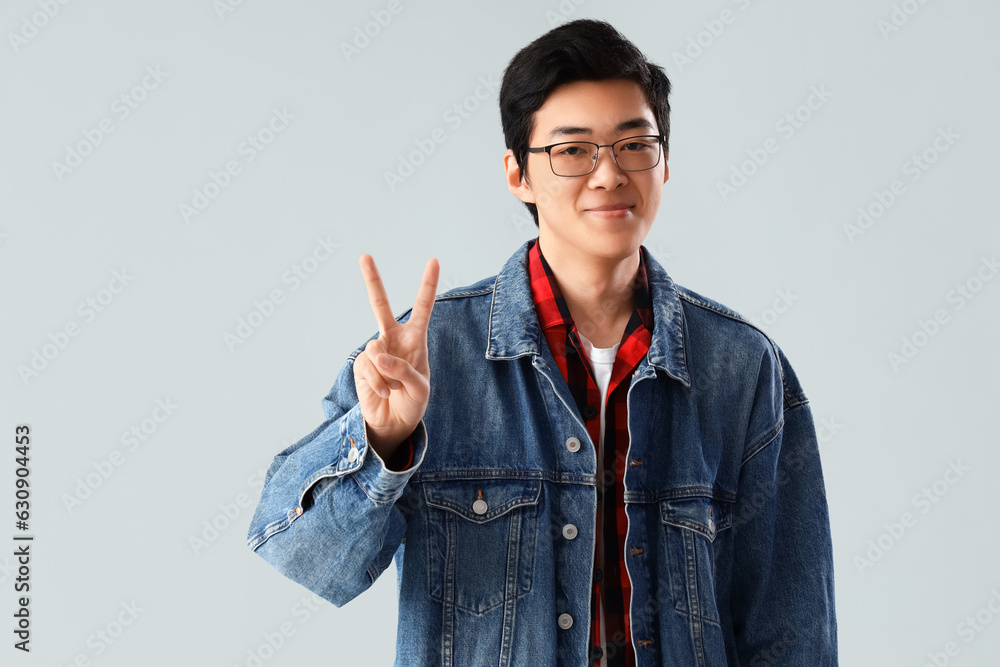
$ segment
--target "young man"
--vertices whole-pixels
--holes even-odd
[[[768,337],[729,308],[677,285],[641,245],[658,212],[662,187],[668,178],[669,80],[607,23],[585,20],[557,27],[520,51],[507,67],[500,92],[507,186],[531,210],[540,232],[509,259],[498,275],[435,297],[438,264],[429,260],[413,309],[394,319],[372,257],[360,261],[380,333],[351,354],[323,404],[327,419],[309,435],[275,456],[249,531],[249,546],[284,574],[339,606],[365,591],[396,557],[399,597],[397,665],[699,665],[837,665],[836,623],[829,521],[817,443],[808,401],[783,353]]]

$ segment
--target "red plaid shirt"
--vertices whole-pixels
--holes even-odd
[[[597,484],[598,490],[597,539],[591,605],[591,655],[595,665],[600,665],[602,651],[606,654],[608,667],[631,667],[635,665],[635,654],[630,642],[629,609],[631,586],[625,566],[625,544],[627,521],[625,513],[623,479],[629,440],[627,421],[627,395],[631,374],[649,350],[653,325],[652,304],[647,279],[644,254],[641,249],[639,266],[634,282],[635,307],[619,345],[607,391],[603,456],[598,456]],[[600,447],[600,410],[601,394],[577,330],[554,275],[543,257],[537,240],[532,242],[528,252],[532,296],[539,322],[554,358],[572,394],[595,447]],[[602,614],[605,628],[605,643],[600,643],[600,625]]]
[[[653,325],[652,304],[649,290],[643,248],[634,284],[634,310],[619,345],[607,391],[603,456],[598,456],[597,484],[598,500],[596,549],[591,601],[591,655],[594,665],[600,665],[602,654],[607,654],[607,667],[635,667],[635,656],[630,640],[629,620],[630,584],[625,566],[625,540],[628,525],[625,513],[623,479],[629,440],[627,421],[627,393],[630,383],[625,382],[649,350]],[[528,255],[532,297],[539,322],[556,363],[574,398],[592,441],[599,448],[601,394],[572,318],[553,273],[542,255],[536,238],[529,246]],[[413,442],[408,438],[396,451],[388,463],[390,469],[403,470],[413,464]],[[600,642],[600,624],[603,617],[605,629],[605,643]]]

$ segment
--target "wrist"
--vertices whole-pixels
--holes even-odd
[[[380,433],[376,431],[365,421],[366,436],[369,444],[383,461],[388,461],[400,446],[412,433],[413,428],[406,432],[396,432]]]

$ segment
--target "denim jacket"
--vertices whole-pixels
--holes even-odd
[[[596,536],[597,466],[595,447],[539,327],[530,292],[526,243],[508,260],[497,276],[437,296],[428,330],[431,389],[428,408],[413,437],[415,463],[405,471],[391,471],[368,444],[351,368],[363,345],[350,355],[322,404],[326,418],[315,430],[274,457],[249,529],[248,546],[283,574],[340,607],[370,587],[395,558],[399,604],[396,665],[543,667],[588,665],[590,606]],[[674,283],[660,264],[646,256],[655,321],[650,350],[633,374],[627,392],[630,444],[625,459],[626,567],[631,583],[630,621],[637,666],[835,666],[838,661],[831,534],[818,446],[809,404],[785,356],[772,340],[733,310]]]

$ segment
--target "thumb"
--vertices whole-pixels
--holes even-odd
[[[428,384],[427,379],[422,375],[410,364],[404,359],[383,353],[376,358],[376,365],[379,373],[385,378],[396,380],[402,384],[409,394],[423,395]]]

